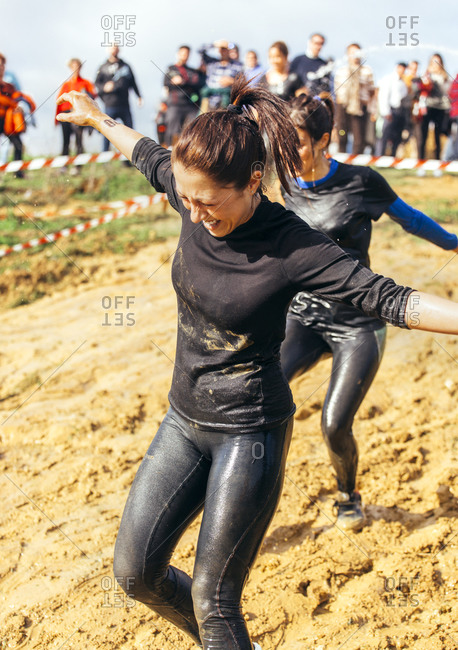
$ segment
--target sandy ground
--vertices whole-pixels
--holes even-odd
[[[143,605],[134,603],[114,582],[112,571],[113,546],[127,493],[139,463],[165,412],[174,354],[176,310],[169,269],[175,241],[151,245],[134,254],[84,260],[80,282],[59,285],[55,292],[30,305],[2,312],[1,385],[2,493],[0,565],[0,648],[59,649],[190,650],[193,646],[183,635]],[[359,485],[369,523],[359,534],[345,534],[333,525],[334,480],[318,424],[331,364],[327,360],[293,383],[298,410],[282,499],[244,592],[243,607],[252,637],[266,650],[411,648],[433,650],[458,648],[457,563],[458,478],[457,459],[458,338],[449,336],[389,329],[387,348],[381,369],[356,418],[355,429],[360,449]],[[458,300],[456,281],[458,258],[408,235],[391,223],[376,226],[372,249],[373,268],[406,284]],[[199,522],[195,522],[183,537],[173,559],[179,567],[191,572]]]

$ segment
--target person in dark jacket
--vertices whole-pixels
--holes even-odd
[[[303,86],[309,94],[314,95],[320,92],[330,92],[332,83],[331,76],[333,65],[333,61],[326,61],[320,57],[321,50],[325,43],[325,36],[315,33],[310,36],[305,54],[296,56],[292,61],[290,71],[297,74],[300,78]]]
[[[169,66],[164,76],[164,86],[168,89],[166,120],[165,144],[169,146],[173,144],[176,140],[187,122],[195,118],[199,112],[199,90],[202,84],[199,72],[187,65],[190,53],[190,48],[186,44],[179,47],[175,64]]]
[[[105,105],[106,114],[115,120],[121,120],[127,127],[133,128],[133,123],[129,101],[129,91],[132,89],[138,97],[138,105],[143,106],[143,100],[137,85],[132,69],[126,62],[119,58],[119,48],[116,44],[109,48],[109,58],[99,68],[97,72],[95,83],[98,93]],[[108,139],[104,138],[103,147],[104,152],[108,150],[110,144]]]

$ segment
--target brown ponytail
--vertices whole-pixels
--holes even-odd
[[[292,99],[289,103],[289,114],[292,121],[296,128],[304,129],[308,132],[313,141],[318,141],[326,133],[331,134],[334,122],[334,105],[330,93],[322,93],[318,96],[313,97],[309,95],[302,94]]]
[[[172,152],[172,163],[179,162],[186,168],[194,169],[208,176],[217,183],[223,186],[234,185],[238,190],[247,186],[254,171],[265,169],[267,154],[263,134],[266,134],[279,179],[284,188],[289,193],[287,177],[294,177],[301,164],[298,152],[299,144],[297,133],[289,117],[287,103],[260,86],[249,86],[249,81],[242,75],[237,76],[231,90],[231,106],[238,108],[230,110],[222,109],[200,115],[184,129]]]

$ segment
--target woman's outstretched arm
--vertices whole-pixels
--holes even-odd
[[[429,241],[446,250],[453,250],[458,253],[458,239],[456,234],[449,232],[432,219],[423,213],[409,205],[398,197],[390,206],[387,210],[388,215],[405,230],[410,233]]]
[[[413,291],[409,296],[406,304],[405,319],[408,328],[441,333],[454,334],[458,334],[458,303],[430,294],[417,291]]]
[[[75,91],[71,91],[68,93],[64,93],[57,99],[57,103],[70,102],[73,108],[71,112],[61,113],[57,115],[56,119],[61,122],[69,122],[81,126],[90,126],[96,129],[103,135],[128,159],[132,161],[132,154],[136,143],[145,136],[128,127],[117,122],[101,111],[97,103],[86,94]]]

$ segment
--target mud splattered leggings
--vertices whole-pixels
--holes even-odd
[[[292,431],[292,418],[279,427],[253,434],[219,433],[197,430],[170,408],[140,466],[129,493],[115,547],[114,574],[121,586],[131,597],[144,603],[186,633],[206,650],[251,650],[252,646],[241,610],[240,603],[243,587],[277,505],[282,489],[286,458]],[[174,548],[184,531],[203,509],[203,517],[198,540],[193,578],[169,564]]]
[[[288,318],[285,339],[281,348],[281,364],[288,380],[293,379],[311,368],[322,358],[332,355],[333,359],[331,375],[322,414],[322,431],[336,475],[339,490],[349,493],[354,490],[358,461],[358,450],[352,431],[353,419],[375,376],[382,357],[387,330],[384,326],[376,330],[366,330],[349,326],[344,332],[342,326],[338,332],[330,325],[327,331],[318,331],[314,328],[305,326],[294,318]]]

